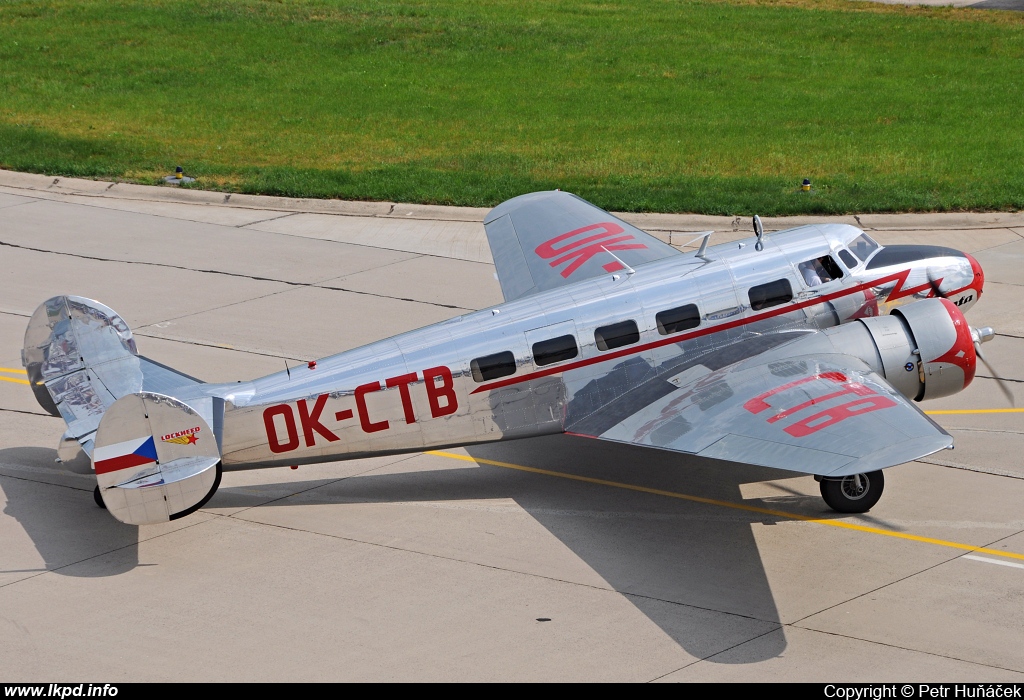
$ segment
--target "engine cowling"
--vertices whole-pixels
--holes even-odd
[[[899,307],[889,315],[858,320],[870,333],[878,354],[877,361],[886,380],[907,397],[918,401],[952,395],[966,388],[974,378],[977,357],[970,327],[958,307],[947,299],[926,299]]]

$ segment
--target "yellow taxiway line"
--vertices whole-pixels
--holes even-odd
[[[532,473],[623,489],[705,504],[846,529],[861,532],[968,551],[982,553],[1015,559],[1024,560],[1024,554],[993,549],[866,526],[835,520],[823,519],[744,504],[685,494],[624,483],[484,459],[442,451],[431,451],[426,454]]]
[[[0,376],[0,381],[3,381],[20,384],[28,385],[31,383],[27,380]]]
[[[31,383],[25,379],[0,376],[0,381],[3,381],[27,385]],[[26,375],[26,371],[22,369],[8,368],[0,367],[0,373],[4,373]]]

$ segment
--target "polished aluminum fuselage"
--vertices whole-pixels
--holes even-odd
[[[871,315],[885,314],[893,307],[933,293],[928,280],[938,270],[944,286],[965,309],[977,299],[970,262],[960,256],[868,270],[862,262],[852,269],[842,266],[843,278],[810,288],[798,272],[799,263],[840,250],[862,232],[848,225],[807,226],[766,236],[762,251],[750,240],[710,247],[702,260],[693,253],[673,256],[628,270],[593,278],[482,310],[319,360],[313,368],[301,367],[242,384],[206,385],[206,394],[219,397],[214,429],[219,430],[223,465],[226,469],[311,463],[573,431],[579,425],[596,435],[615,412],[611,407],[646,403],[676,387],[668,380],[698,366],[712,371],[819,329]],[[533,343],[571,334],[578,342],[578,356],[543,367],[534,364]],[[515,374],[482,383],[473,379],[471,360],[507,351],[515,354]],[[700,326],[675,334],[661,335],[655,318],[659,312],[692,303],[699,307]],[[637,322],[640,341],[613,350],[600,351],[594,329],[627,320]],[[748,289],[784,277],[794,292],[792,301],[760,310],[752,309]]]

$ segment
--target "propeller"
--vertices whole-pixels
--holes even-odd
[[[946,299],[948,295],[940,291],[939,284],[943,279],[935,280],[930,269],[927,272],[927,279],[932,291],[932,295],[937,298]]]
[[[1009,402],[1011,406],[1015,406],[1015,401],[1012,393],[1006,385],[1006,381],[1001,377],[983,355],[981,348],[981,344],[990,340],[995,336],[995,331],[990,327],[983,327],[977,329],[971,328],[971,333],[976,353],[977,358],[980,359],[995,380],[997,385]]]
[[[990,327],[970,328],[977,357],[993,377],[999,389],[1007,399],[1011,406],[1015,406],[1015,401],[1012,393],[1008,387],[1006,382],[986,359],[981,349],[981,344],[990,340],[995,337],[995,330]],[[943,299],[948,298],[948,294],[942,292],[939,287],[942,279],[936,280],[930,268],[927,272],[928,280],[933,296]]]

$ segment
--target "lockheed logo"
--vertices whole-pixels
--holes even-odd
[[[546,260],[551,260],[549,264],[553,268],[568,263],[560,273],[562,277],[568,278],[594,255],[619,250],[642,249],[648,247],[641,242],[627,243],[636,240],[632,234],[626,233],[621,226],[613,222],[602,222],[579,228],[551,239],[539,245],[535,250],[536,254]],[[614,259],[601,267],[610,273],[624,268],[621,263]],[[591,235],[583,235],[594,231]]]

